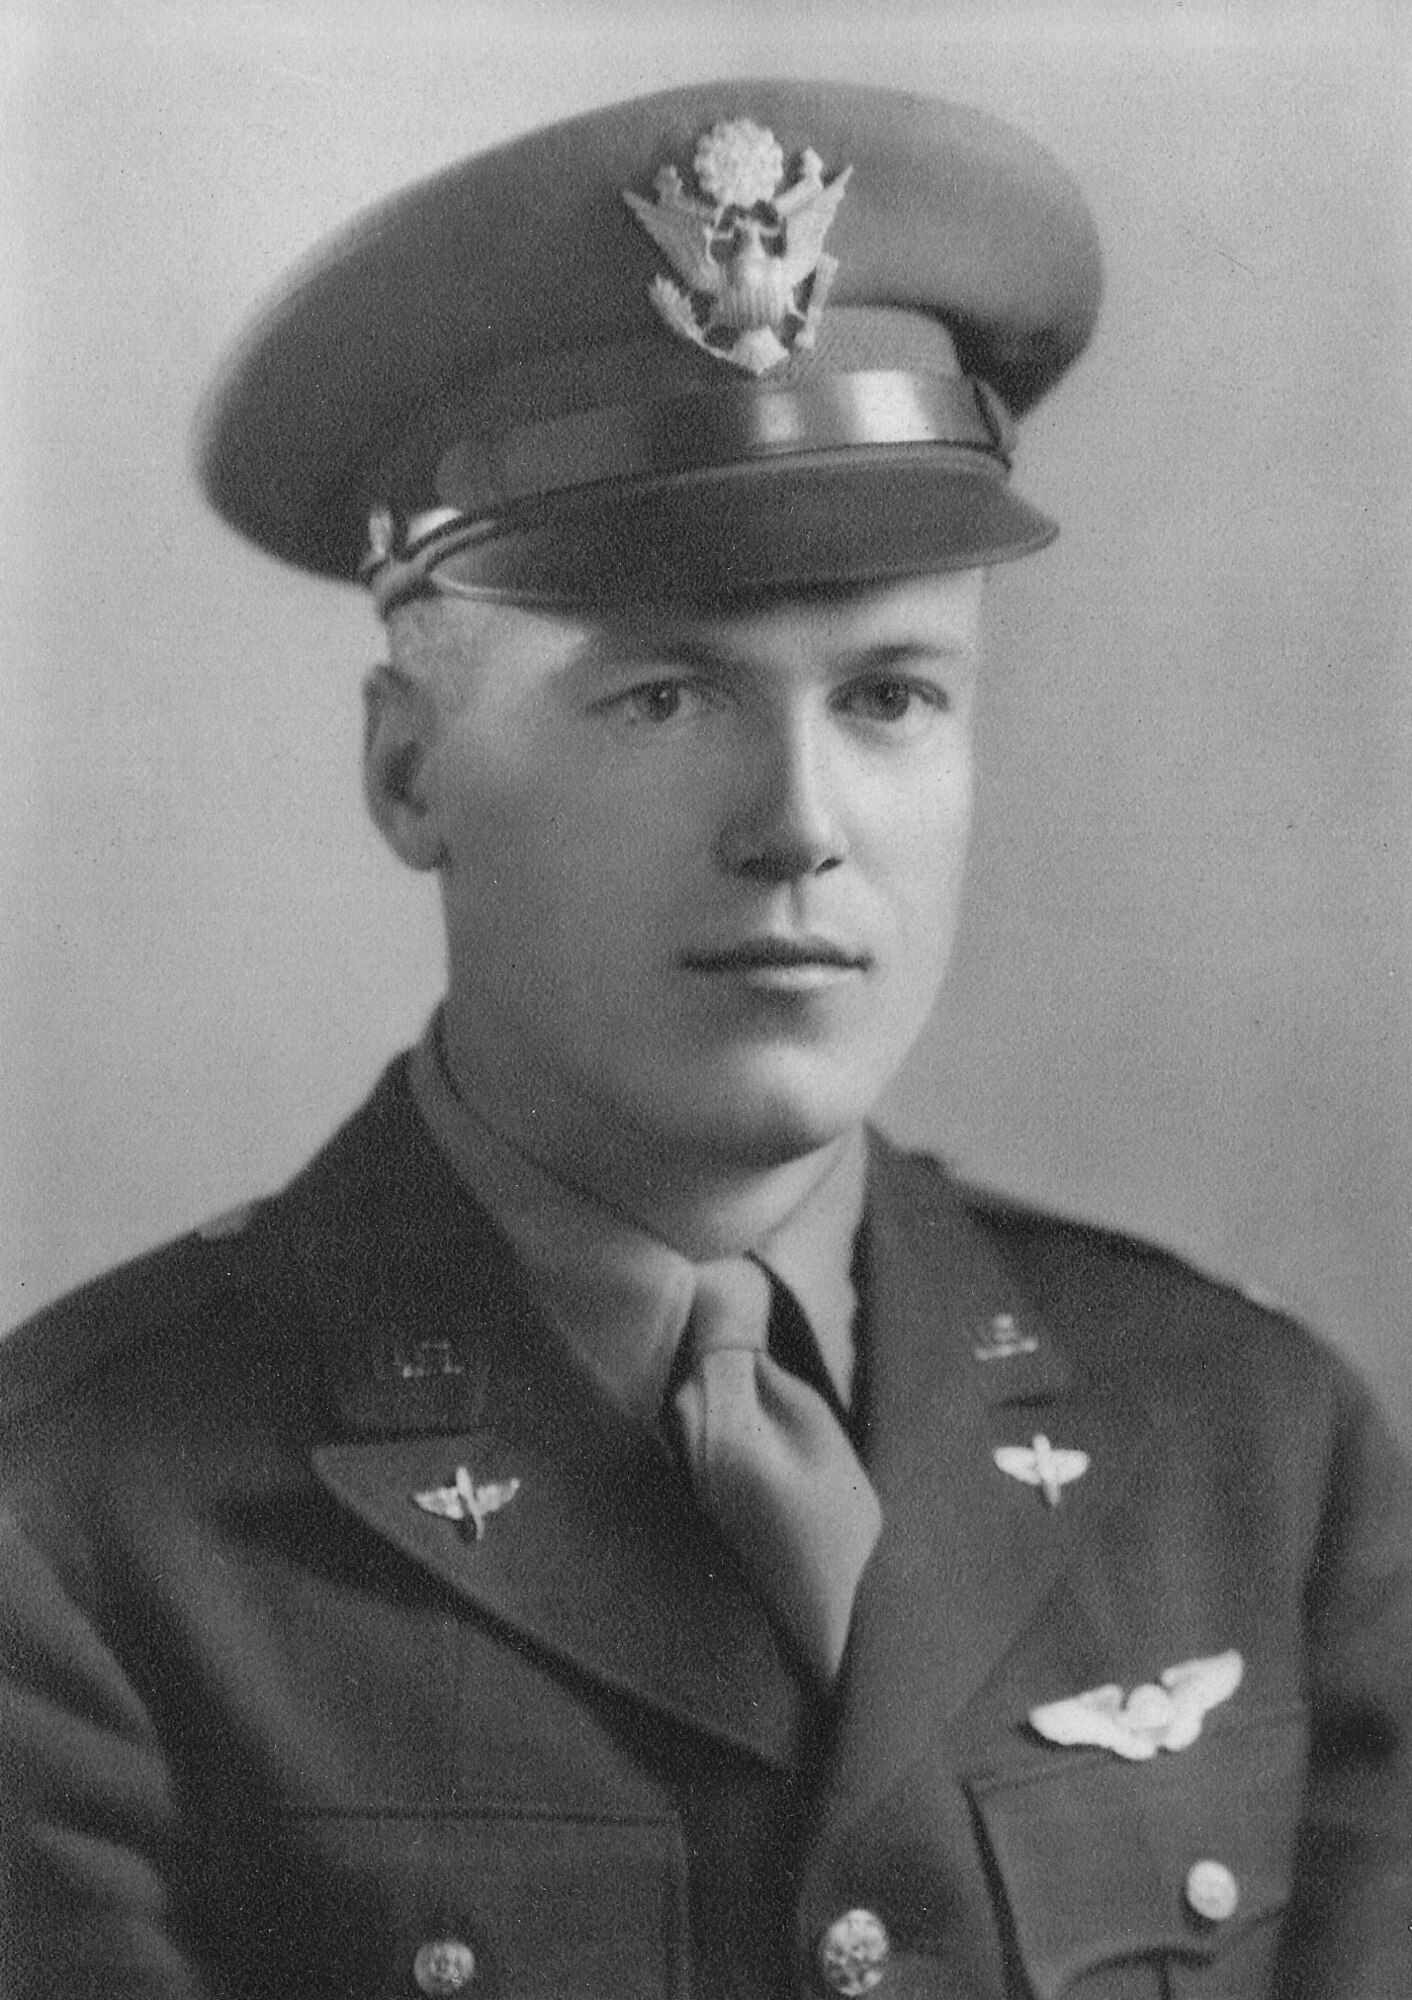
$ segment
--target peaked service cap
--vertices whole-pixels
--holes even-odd
[[[382,610],[431,583],[543,606],[600,607],[720,601],[867,583],[1009,559],[1045,545],[1056,526],[1008,488],[1014,421],[1042,398],[1083,349],[1096,317],[1102,274],[1093,223],[1075,184],[1038,144],[986,114],[917,95],[827,83],[729,82],[680,89],[591,112],[462,161],[372,209],[319,250],[257,321],[208,396],[199,426],[199,475],[218,513],[261,547],[317,575],[369,581]]]

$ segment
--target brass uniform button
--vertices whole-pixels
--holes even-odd
[[[883,1979],[891,1948],[887,1928],[873,1912],[865,1909],[853,1909],[835,1919],[822,1934],[817,1949],[817,1969],[825,1988],[850,2000],[874,1991]]]
[[[458,1939],[442,1939],[425,1943],[418,1949],[413,1962],[413,1977],[418,1991],[429,2000],[451,2000],[469,1990],[476,1975],[476,1958],[470,1947]]]
[[[1192,1912],[1211,1923],[1223,1922],[1234,1914],[1239,1902],[1239,1889],[1235,1876],[1225,1864],[1213,1859],[1202,1859],[1193,1864],[1185,1879],[1185,1899]]]

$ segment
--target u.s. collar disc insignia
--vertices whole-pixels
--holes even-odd
[[[718,122],[699,142],[692,168],[705,200],[688,196],[675,166],[662,166],[655,179],[656,204],[626,189],[623,196],[633,215],[663,251],[687,289],[658,274],[649,291],[653,305],[672,331],[723,361],[758,377],[815,343],[820,319],[839,264],[822,249],[852,171],[851,165],[825,184],[820,156],[811,148],[804,151],[795,183],[782,189],[786,163],[772,132],[746,118]]]

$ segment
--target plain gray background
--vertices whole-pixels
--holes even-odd
[[[358,683],[380,640],[359,594],[303,580],[245,549],[202,510],[188,471],[189,418],[203,383],[254,303],[329,227],[412,177],[531,125],[642,90],[716,74],[813,73],[921,88],[991,107],[1045,140],[1085,184],[1108,250],[1108,306],[1090,357],[1026,428],[1020,483],[1065,523],[1056,548],[996,578],[975,862],[955,969],[938,1022],[887,1105],[888,1121],[989,1182],[1164,1239],[1213,1269],[1271,1290],[1323,1326],[1382,1389],[1412,1436],[1407,1303],[1412,1284],[1412,701],[1408,693],[1411,44],[1397,3],[981,5],[594,4],[592,0],[275,0],[266,5],[0,0],[0,675],[0,894],[0,1321],[293,1171],[425,1020],[442,976],[435,891],[397,869],[364,820],[357,779]]]

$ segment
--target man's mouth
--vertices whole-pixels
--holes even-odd
[[[732,977],[766,990],[805,992],[829,986],[848,976],[868,972],[872,963],[871,954],[853,950],[832,940],[816,936],[788,937],[767,936],[740,940],[725,945],[684,953],[682,962],[688,970],[704,974]]]

